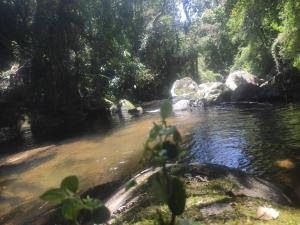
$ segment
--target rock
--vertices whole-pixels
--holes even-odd
[[[242,85],[249,84],[256,85],[258,86],[260,82],[260,81],[256,76],[251,74],[246,71],[240,70],[241,71],[236,71],[232,73],[230,73],[225,83],[228,88],[234,91],[235,90],[240,86]]]
[[[207,82],[209,83],[204,83],[199,85],[199,89],[197,93],[197,97],[205,99],[205,100],[207,103],[211,103],[218,102],[220,98],[220,97],[227,89],[225,85],[223,83],[219,82]]]
[[[231,96],[231,100],[235,102],[240,101],[255,101],[259,98],[261,98],[257,95],[260,93],[260,87],[252,84],[251,83],[247,83],[245,84],[239,85],[233,92]]]
[[[229,212],[234,210],[230,203],[215,203],[208,206],[202,207],[201,206],[200,204],[201,209],[200,210],[203,216],[204,217],[208,217],[213,215],[217,215],[222,213],[226,211]]]
[[[259,92],[258,92],[256,97],[258,101],[284,101],[284,97],[283,96],[280,92],[277,86],[277,85],[269,83],[271,84],[268,84],[268,83],[260,86],[260,88]]]
[[[114,105],[110,106],[110,111],[113,115],[114,114],[118,113],[119,110],[117,105],[113,104]]]
[[[189,96],[195,94],[198,90],[198,84],[189,77],[185,77],[179,80],[176,80],[173,84],[170,92],[172,97],[183,96]]]
[[[118,105],[121,111],[126,111],[127,113],[129,109],[130,110],[135,109],[135,107],[129,100],[123,99],[119,101]]]
[[[233,168],[229,168],[225,166],[210,164],[204,164],[192,163],[185,167],[180,168],[185,171],[185,174],[188,170],[193,176],[199,175],[203,176],[207,176],[209,180],[216,179],[229,179],[234,182],[240,187],[235,191],[228,195],[243,197],[244,196],[258,198],[274,202],[278,204],[291,204],[291,200],[277,187],[271,183],[267,181],[247,174],[243,172]]]
[[[177,102],[174,104],[173,105],[173,110],[176,111],[181,111],[188,110],[190,107],[190,100],[188,100],[184,99],[186,100],[181,100]]]
[[[111,113],[114,114],[118,113],[123,117],[138,116],[142,114],[143,114],[143,108],[139,106],[139,107],[134,106],[129,100],[123,99],[122,100],[121,99],[117,105],[113,104],[110,108]]]
[[[129,114],[134,115],[139,115],[143,114],[143,110],[142,107],[138,106],[140,107],[137,107],[133,109],[129,109],[128,112]]]
[[[277,219],[279,216],[279,212],[272,208],[267,207],[263,206],[263,207],[261,206],[257,208],[256,218],[262,220],[270,220]]]

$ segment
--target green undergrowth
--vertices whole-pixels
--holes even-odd
[[[275,204],[261,199],[246,197],[231,197],[228,193],[238,187],[236,183],[228,179],[215,179],[207,182],[203,182],[193,178],[180,178],[185,180],[188,196],[187,194],[186,209],[180,219],[191,219],[202,224],[212,224],[216,225],[221,224],[235,225],[244,224],[259,224],[282,225],[300,225],[300,208]],[[157,210],[161,211],[163,217],[168,218],[168,209],[166,205],[163,205],[156,201],[150,194],[149,187],[146,185],[139,189],[138,197],[134,204],[122,213],[115,216],[113,225],[133,225],[151,225],[156,224]],[[279,218],[277,220],[267,221],[257,220],[255,217],[258,206],[267,206],[272,207],[280,212]],[[209,215],[201,212],[204,210],[212,206],[219,205],[227,205],[230,209],[214,215]]]

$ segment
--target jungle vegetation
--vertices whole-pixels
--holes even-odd
[[[0,7],[0,117],[0,126],[16,123],[25,113],[29,115],[33,131],[39,132],[50,124],[54,127],[61,122],[68,126],[77,121],[82,121],[95,115],[106,120],[108,112],[104,99],[115,101],[122,97],[137,102],[168,97],[170,87],[173,81],[181,77],[188,76],[199,82],[222,80],[233,70],[244,69],[262,78],[267,79],[279,73],[284,74],[286,70],[300,71],[300,0],[294,0],[122,0],[0,0]]]

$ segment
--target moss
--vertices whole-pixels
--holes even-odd
[[[186,179],[187,196],[186,209],[184,213],[181,217],[195,220],[201,222],[201,224],[215,224],[242,225],[251,224],[290,225],[299,225],[300,217],[300,209],[289,206],[278,205],[261,199],[246,197],[231,197],[226,194],[229,190],[233,190],[238,187],[234,181],[227,179],[217,179],[206,182],[199,182],[192,179],[190,180]],[[114,225],[127,224],[151,225],[154,224],[157,217],[157,210],[160,210],[164,218],[169,218],[169,214],[167,206],[160,204],[151,197],[148,193],[152,193],[148,189],[148,187],[144,187],[143,190],[146,194],[142,195],[134,206],[128,209],[127,212],[117,216]],[[256,220],[255,218],[257,207],[267,205],[280,211],[280,215],[277,220],[267,221]],[[230,203],[232,210],[230,211],[225,211],[217,215],[205,216],[201,214],[201,208],[202,208],[216,203]]]

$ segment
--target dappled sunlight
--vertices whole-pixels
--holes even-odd
[[[275,165],[281,168],[288,169],[292,169],[296,167],[295,163],[291,160],[289,159],[285,159],[287,160],[279,160],[275,162]]]

